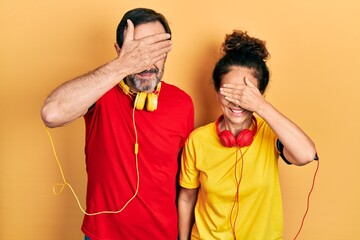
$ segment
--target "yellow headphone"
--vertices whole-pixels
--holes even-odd
[[[130,96],[136,93],[136,97],[134,103],[134,107],[138,110],[143,110],[143,109],[146,103],[146,109],[151,112],[157,109],[158,102],[158,98],[161,87],[161,82],[159,82],[157,86],[155,91],[152,93],[141,92],[133,93],[130,89],[128,85],[127,86],[123,79],[119,84],[120,87],[125,94]]]
[[[53,187],[53,191],[55,195],[59,195],[67,185],[69,187],[73,194],[77,202],[79,207],[84,214],[90,216],[98,215],[103,214],[117,214],[123,211],[132,200],[137,196],[139,188],[140,182],[140,175],[138,165],[138,147],[139,149],[138,139],[135,121],[135,109],[139,110],[143,110],[146,102],[146,109],[149,111],[153,111],[157,109],[158,99],[161,87],[161,82],[158,83],[156,89],[153,93],[139,92],[137,93],[130,90],[129,86],[127,86],[123,80],[118,84],[123,91],[123,92],[131,98],[136,94],[136,97],[134,102],[133,115],[132,113],[135,135],[135,144],[134,148],[137,177],[136,189],[134,194],[124,205],[121,209],[117,210],[107,210],[98,212],[90,213],[86,212],[80,203],[79,199],[77,195],[70,184],[66,180],[59,160],[56,153],[54,144],[48,128],[45,126],[47,132],[52,146],[54,155],[57,162],[63,179],[63,183],[55,184]],[[60,189],[56,190],[57,187],[60,187]]]

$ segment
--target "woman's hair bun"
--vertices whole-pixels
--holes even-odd
[[[226,54],[234,53],[235,54],[249,54],[257,56],[263,60],[264,61],[265,61],[269,58],[269,54],[265,46],[266,42],[256,38],[252,37],[249,36],[246,31],[244,32],[240,30],[234,30],[232,34],[228,34],[226,35],[224,43],[222,44],[223,50]]]

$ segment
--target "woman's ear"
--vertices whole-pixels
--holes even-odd
[[[118,56],[120,55],[120,51],[121,49],[117,43],[114,43],[114,46]]]
[[[220,94],[217,90],[216,95],[216,100],[219,101]]]

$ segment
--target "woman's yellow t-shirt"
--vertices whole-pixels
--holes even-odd
[[[225,147],[221,145],[214,123],[208,124],[193,131],[186,142],[182,156],[180,176],[180,185],[185,188],[193,189],[199,187],[198,197],[195,209],[195,223],[192,230],[192,239],[201,239],[208,240],[217,239],[222,240],[235,239],[234,234],[237,240],[274,240],[282,239],[283,225],[283,216],[281,194],[278,173],[278,160],[279,154],[276,148],[277,137],[264,120],[257,116],[258,127],[257,132],[251,145],[240,149],[236,147]]]

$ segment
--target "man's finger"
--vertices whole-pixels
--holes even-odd
[[[172,42],[170,41],[171,35],[168,33],[158,33],[160,34],[156,34],[148,36],[147,36],[141,39],[143,42],[150,45],[159,42],[164,42],[162,41],[168,42]]]
[[[168,40],[166,41],[158,42],[151,45],[149,49],[152,53],[159,52],[160,54],[168,52],[172,49],[172,42]]]
[[[134,26],[131,20],[129,19],[127,19],[127,26],[125,30],[126,32],[124,38],[124,43],[127,42],[133,41],[134,39]]]

